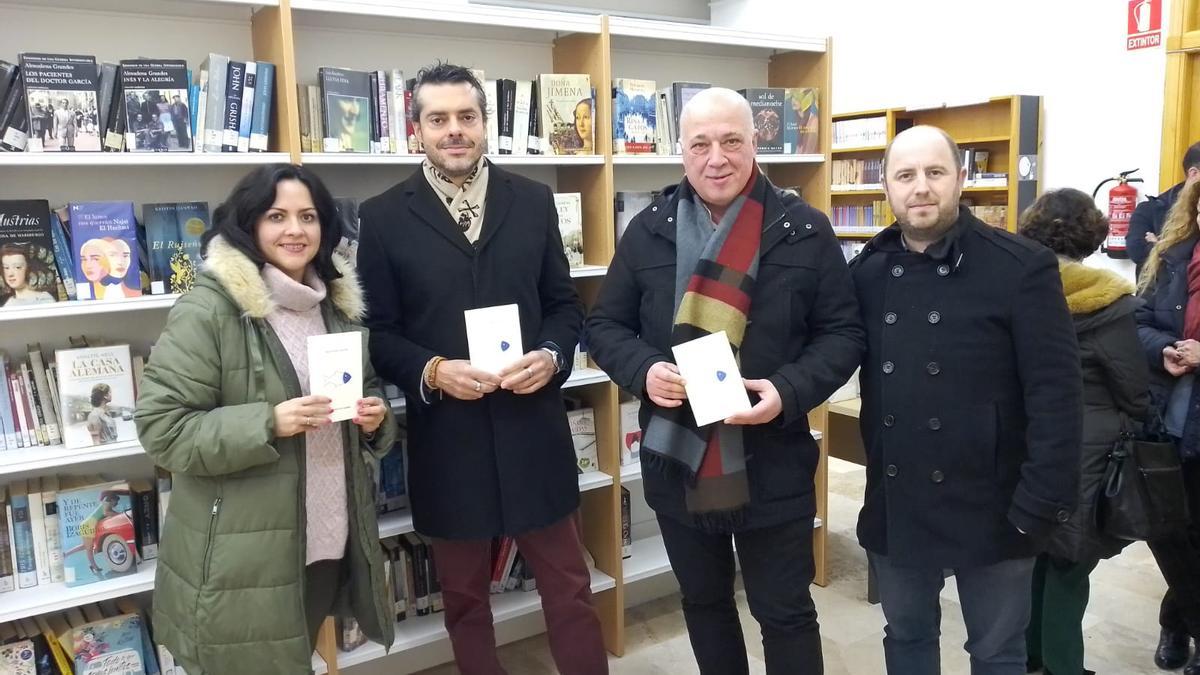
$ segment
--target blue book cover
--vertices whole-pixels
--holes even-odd
[[[398,441],[388,453],[380,461],[380,487],[377,501],[379,513],[383,513],[397,510],[407,507],[408,503],[406,483],[404,444]]]
[[[137,614],[126,614],[93,622],[74,628],[71,633],[72,649],[76,675],[147,675],[147,661],[144,657],[142,618]]]
[[[76,282],[77,300],[115,300],[142,295],[134,205],[130,202],[74,202],[69,205],[69,220],[71,229],[72,253],[75,258],[73,271]]]
[[[62,280],[69,299],[76,300],[76,287],[74,281],[73,270],[74,264],[65,230],[57,213],[50,211],[51,231],[56,267]]]
[[[241,114],[242,100],[245,72],[245,63],[231,60],[228,65],[223,116],[221,121],[223,126],[221,145],[221,152],[237,152]]]
[[[57,503],[61,544],[63,551],[65,583],[69,588],[136,573],[136,558],[135,529],[132,511],[132,496],[127,484],[118,482],[58,492]]]
[[[653,154],[656,150],[655,140],[657,124],[657,94],[654,81],[623,78],[618,78],[614,81],[613,94],[613,127],[614,151],[620,154]]]
[[[192,289],[200,260],[201,238],[210,227],[209,205],[204,202],[175,202],[171,203],[148,203],[143,205],[143,222],[146,234],[152,294],[184,293]]]
[[[249,148],[251,152],[265,152],[268,148],[273,100],[273,93],[275,68],[272,63],[259,61],[257,65],[257,70]]]
[[[255,90],[257,79],[257,62],[248,61],[245,66],[242,100],[239,116],[238,137],[238,152],[249,152],[249,147]]]
[[[12,533],[16,562],[17,588],[31,588],[38,584],[30,510],[28,497],[23,481],[9,488],[13,491],[8,502],[12,513]]]

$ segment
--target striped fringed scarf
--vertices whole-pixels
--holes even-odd
[[[727,334],[736,358],[745,333],[754,281],[758,268],[765,198],[770,184],[756,169],[715,228],[704,204],[685,179],[681,185],[676,216],[676,309],[671,341],[674,346],[722,330]],[[676,408],[656,408],[647,426],[643,443],[649,462],[673,475],[681,471],[686,481],[686,506],[700,530],[729,533],[742,522],[749,496],[742,428],[718,422],[698,429],[689,405]]]

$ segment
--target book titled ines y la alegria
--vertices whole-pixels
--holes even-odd
[[[84,55],[22,53],[19,58],[21,75],[26,99],[30,133],[27,143],[27,151],[99,151],[101,147],[98,124],[88,122],[98,116],[98,97],[99,71],[94,56]]]
[[[369,153],[371,149],[371,99],[372,93],[369,74],[361,71],[323,66],[319,71],[322,116],[324,123],[324,134],[322,148],[324,152],[350,152]]]
[[[55,352],[62,410],[61,419],[65,445],[69,448],[82,448],[136,440],[136,430],[133,420],[135,397],[129,345],[112,346],[62,350]]]
[[[132,202],[74,202],[69,204],[69,220],[71,231],[72,253],[76,258],[74,272],[77,300],[117,300],[128,297],[137,297],[142,294],[139,270],[137,231]]]
[[[69,588],[136,573],[136,529],[131,491],[125,482],[111,482],[58,492],[57,503],[65,582]]]
[[[546,153],[559,155],[594,154],[593,97],[590,74],[541,74],[538,81],[538,89],[541,106],[543,149]]]
[[[654,81],[625,78],[615,78],[613,86],[613,129],[614,151],[619,154],[654,154],[656,149],[657,105],[657,93]]]
[[[60,299],[57,294],[59,280],[56,267],[48,203],[43,200],[0,200],[0,304],[0,309],[32,304],[54,302]]]
[[[121,61],[119,70],[126,117],[125,147],[132,152],[192,151],[192,134],[188,101],[188,71],[186,61],[173,59],[155,60],[138,59]]]
[[[170,203],[148,203],[143,205],[143,222],[146,233],[152,294],[184,293],[192,289],[200,260],[201,238],[210,226],[209,208],[206,202],[174,202]]]

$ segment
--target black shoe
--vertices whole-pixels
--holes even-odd
[[[1200,649],[1198,649],[1184,667],[1182,671],[1183,675],[1200,675]]]
[[[1164,628],[1160,631],[1160,640],[1154,656],[1155,665],[1164,670],[1174,670],[1183,667],[1188,661],[1190,637],[1186,632],[1177,632]],[[1188,664],[1190,668],[1194,664],[1196,669],[1185,675],[1200,675],[1200,662],[1193,660],[1193,664]]]

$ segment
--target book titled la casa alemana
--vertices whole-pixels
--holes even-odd
[[[56,352],[57,373],[60,387],[61,417],[65,445],[69,448],[82,448],[136,440],[136,430],[133,418],[135,398],[129,345],[112,346],[62,350]]]

